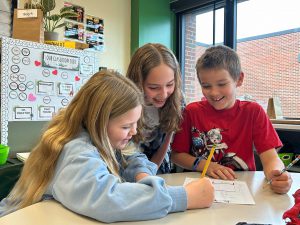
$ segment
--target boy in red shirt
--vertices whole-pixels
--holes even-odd
[[[204,95],[206,100],[189,104],[184,111],[184,119],[181,125],[181,129],[175,136],[172,145],[172,158],[173,162],[184,168],[195,171],[202,171],[212,146],[215,145],[215,152],[207,171],[208,175],[214,178],[228,180],[234,180],[236,170],[249,171],[256,171],[253,149],[254,145],[260,157],[264,170],[265,175],[268,180],[272,179],[271,186],[272,190],[277,193],[284,193],[288,192],[292,184],[292,180],[288,172],[279,175],[284,166],[275,149],[282,146],[281,142],[269,119],[261,106],[255,102],[241,101],[236,99],[236,89],[243,84],[244,74],[241,70],[240,60],[236,52],[230,48],[225,46],[215,46],[207,49],[203,55],[199,58],[196,65],[197,75]]]

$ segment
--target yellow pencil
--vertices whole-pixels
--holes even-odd
[[[207,170],[210,163],[212,157],[214,153],[216,145],[214,144],[211,149],[210,153],[208,157],[203,170],[201,176],[201,178],[205,177],[206,173]]]

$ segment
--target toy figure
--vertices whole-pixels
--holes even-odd
[[[285,212],[284,213],[282,217],[285,221],[287,225],[300,225],[300,189],[298,189],[293,195],[293,196],[295,199],[295,205],[291,208]]]

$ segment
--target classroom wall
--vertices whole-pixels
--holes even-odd
[[[131,0],[90,0],[86,1],[82,0],[72,0],[71,3],[86,7],[85,8],[86,13],[92,15],[102,17],[104,20],[104,24],[105,52],[100,54],[100,65],[117,70],[123,74],[125,74],[130,60],[130,38],[131,4]],[[25,152],[31,150],[38,140],[46,123],[47,122],[35,122],[25,121],[9,122],[8,127],[8,144],[11,148],[10,156],[14,156],[15,152]],[[63,0],[56,0],[57,10],[63,6]],[[18,7],[23,8],[25,0],[19,0]],[[60,29],[60,40],[63,40],[63,29]],[[24,128],[28,132],[24,132]]]
[[[100,17],[104,19],[104,27],[105,49],[104,53],[100,53],[100,65],[106,67],[118,70],[120,72],[125,75],[129,62],[130,58],[130,54],[131,10],[131,0],[69,0],[74,4],[76,4],[85,7],[85,13],[88,14]],[[56,8],[53,12],[63,7],[64,0],[56,0]],[[25,0],[19,0],[19,8],[23,8]],[[60,28],[60,40],[63,40],[63,28]]]
[[[175,15],[170,9],[170,0],[132,0],[131,9],[131,54],[139,47],[147,43],[151,42],[155,42],[163,44],[174,51],[175,51]]]
[[[174,50],[175,38],[175,34],[174,30],[175,24],[175,15],[170,11],[169,0],[108,0],[90,0],[86,1],[82,0],[70,0],[73,4],[77,4],[85,7],[86,14],[102,17],[104,21],[105,52],[100,54],[100,65],[119,70],[123,74],[125,74],[130,60],[130,53],[142,45],[149,42],[156,42],[161,43]],[[37,142],[46,122],[31,122],[25,121],[23,122],[10,122],[8,128],[9,132],[8,141],[12,151],[10,155],[13,156],[15,152],[30,151]],[[57,10],[63,6],[64,0],[56,0]],[[19,0],[18,8],[23,8],[24,0]],[[63,40],[63,28],[60,31],[60,39]],[[31,132],[21,132],[20,126]]]

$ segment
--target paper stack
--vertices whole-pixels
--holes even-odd
[[[30,152],[24,152],[20,153],[16,153],[16,156],[20,161],[25,162],[26,160],[29,156]]]

